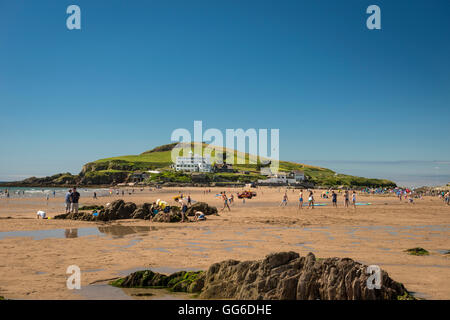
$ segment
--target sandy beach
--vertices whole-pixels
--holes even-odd
[[[372,204],[349,209],[343,208],[342,194],[338,195],[338,208],[331,208],[331,199],[319,199],[321,191],[315,190],[316,202],[329,204],[310,210],[297,208],[298,191],[288,190],[288,207],[279,207],[285,189],[263,187],[255,189],[258,196],[244,203],[236,197],[230,212],[220,212],[222,201],[215,194],[222,191],[235,193],[243,189],[213,188],[206,195],[203,188],[166,188],[152,191],[135,189],[133,195],[100,197],[95,199],[83,197],[79,205],[104,204],[120,199],[137,203],[151,202],[162,199],[174,204],[172,198],[182,192],[197,201],[203,201],[219,209],[220,216],[209,216],[206,221],[187,223],[154,223],[143,220],[122,220],[106,223],[60,220],[39,220],[35,218],[36,210],[45,210],[50,217],[64,212],[62,198],[50,198],[48,202],[43,198],[0,199],[0,296],[12,299],[120,299],[128,296],[107,287],[104,280],[126,275],[133,271],[147,268],[164,273],[180,270],[205,270],[213,263],[228,259],[243,260],[261,259],[270,252],[295,251],[303,255],[312,252],[318,257],[348,257],[368,265],[378,265],[389,273],[390,277],[402,283],[420,299],[450,299],[450,259],[446,251],[450,249],[450,207],[434,196],[416,199],[414,205],[400,200],[393,195],[358,195],[358,202]],[[66,268],[71,265],[78,265],[82,272],[82,290],[69,290],[66,286]],[[408,255],[404,250],[421,246],[431,253],[427,256]]]

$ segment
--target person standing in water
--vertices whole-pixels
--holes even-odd
[[[301,188],[299,195],[299,203],[298,208],[301,209],[302,209],[303,205],[303,191]]]

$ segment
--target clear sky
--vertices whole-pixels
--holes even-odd
[[[181,0],[128,1],[120,0],[67,0],[48,1],[0,0],[0,180],[11,180],[33,175],[40,176],[69,171],[77,174],[84,163],[104,157],[139,153],[161,144],[169,143],[172,131],[177,128],[192,129],[194,120],[202,120],[205,128],[280,128],[280,158],[284,160],[311,159],[364,161],[449,160],[450,62],[450,1],[427,0],[413,1],[347,0],[343,1]],[[72,3],[81,7],[82,29],[69,31],[66,27],[66,9]],[[373,3],[381,7],[381,30],[367,30],[365,9]]]

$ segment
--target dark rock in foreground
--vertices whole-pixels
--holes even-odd
[[[114,285],[125,287],[135,287],[156,286],[167,287],[173,290],[200,293],[200,298],[207,299],[219,299],[268,300],[272,299],[281,300],[317,300],[381,300],[414,299],[408,292],[402,284],[391,279],[385,271],[381,270],[381,289],[368,289],[367,284],[368,274],[366,274],[367,266],[363,265],[348,258],[338,258],[318,259],[310,252],[305,258],[294,252],[281,252],[268,255],[265,259],[257,261],[242,261],[229,260],[211,265],[208,272],[197,272],[190,282],[178,285],[172,285],[187,274],[182,272],[175,273],[169,276],[158,274],[148,270],[134,273],[126,277],[115,281]]]
[[[156,273],[150,270],[141,271],[135,272],[124,278],[121,278],[111,282],[111,285],[126,288],[168,288],[173,291],[180,292],[199,293],[204,284],[204,271],[198,271],[196,272],[192,271],[188,272],[184,271],[177,272],[167,276],[159,273]]]

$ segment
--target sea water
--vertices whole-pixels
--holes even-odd
[[[339,173],[370,178],[388,179],[395,182],[398,186],[402,186],[411,188],[415,188],[423,186],[441,186],[450,183],[450,161],[366,161],[322,160],[299,160],[300,163],[328,168]]]
[[[10,198],[41,198],[46,199],[47,197],[51,198],[55,197],[59,198],[64,197],[70,188],[71,187],[58,188],[40,187],[12,187],[0,186],[0,198],[6,198],[6,190],[8,190]],[[98,197],[102,196],[106,196],[110,194],[110,189],[104,188],[76,188],[82,197],[92,197],[95,191]]]

